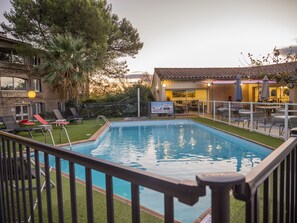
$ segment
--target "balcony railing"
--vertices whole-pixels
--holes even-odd
[[[260,222],[260,215],[264,222],[296,222],[296,207],[297,195],[296,191],[297,139],[293,137],[288,140],[245,176],[238,173],[218,173],[200,174],[196,176],[196,181],[180,181],[113,163],[42,143],[18,136],[1,132],[0,139],[0,222],[34,222],[34,215],[33,176],[36,176],[36,188],[42,187],[41,178],[43,172],[45,177],[45,195],[42,196],[40,189],[36,191],[37,207],[38,222],[64,222],[64,212],[63,195],[69,192],[71,199],[71,222],[78,222],[78,215],[86,214],[88,222],[95,222],[94,215],[92,177],[92,171],[99,171],[105,175],[106,183],[106,222],[114,222],[113,177],[119,178],[131,183],[131,201],[132,223],[140,222],[140,210],[139,187],[143,186],[162,193],[164,197],[164,222],[174,222],[174,196],[181,202],[190,205],[196,204],[200,196],[205,196],[207,186],[211,188],[212,212],[212,223],[225,223],[230,222],[230,209],[229,202],[231,189],[235,198],[245,202],[246,210],[245,223]],[[83,166],[85,170],[86,213],[80,213],[76,196],[75,164]],[[55,215],[58,219],[54,219],[51,187],[50,156],[54,156],[55,166],[57,201],[58,209]],[[65,189],[62,179],[61,160],[68,161],[70,187]],[[43,213],[42,200],[46,201],[47,211]],[[31,161],[34,161],[34,168],[28,168]]]

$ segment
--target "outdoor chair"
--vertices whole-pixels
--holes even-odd
[[[53,130],[52,124],[58,125],[60,126],[64,126],[69,124],[69,122],[64,121],[60,121],[50,122],[50,123],[43,119],[39,114],[35,114],[34,117],[35,119],[39,121],[42,125],[38,125],[41,127],[45,130],[48,129]]]
[[[57,119],[55,122],[66,122],[66,119],[62,116],[61,112],[57,109],[54,109],[53,111]],[[76,122],[77,124],[81,122],[81,120],[79,119],[74,118],[70,118],[69,121],[72,122]]]
[[[83,122],[82,119],[83,121],[83,117],[80,116],[74,107],[73,107],[71,108],[70,109],[70,110],[73,116],[70,118],[76,119],[77,124],[79,122]]]
[[[40,127],[20,127],[18,123],[16,121],[12,115],[8,116],[0,116],[0,117],[2,121],[4,126],[5,126],[5,130],[4,131],[10,132],[15,134],[21,132],[25,131],[29,133],[30,137],[33,138],[33,136],[31,132],[32,131],[40,130],[43,134],[43,129]]]
[[[272,129],[273,126],[277,126],[279,129],[279,135],[283,135],[285,131],[284,132],[285,124],[285,119],[283,115],[281,116],[273,116],[273,121],[270,127],[269,132],[270,133]],[[288,129],[291,130],[293,128],[297,127],[297,116],[289,116],[288,119]]]
[[[61,112],[57,109],[55,109],[53,110],[55,117],[56,115],[56,121],[59,121],[57,122],[61,121],[62,122],[67,120],[62,116]]]
[[[8,173],[8,177],[9,181],[12,186],[16,191],[33,190],[39,190],[41,194],[46,187],[46,175],[43,167],[37,167],[34,161],[30,156],[29,158],[24,155],[23,156],[13,157],[7,158],[9,157],[2,157],[2,168],[9,170]],[[38,197],[36,197],[33,207],[34,211],[37,206],[38,202]],[[50,179],[50,188],[55,187],[55,183]],[[31,214],[26,222],[30,222],[33,212]],[[38,188],[37,184],[38,180],[40,182],[40,186]],[[51,171],[52,167],[50,167],[49,172]],[[29,184],[29,179],[31,181]],[[27,181],[28,183],[23,183]],[[39,172],[36,170],[39,169]]]

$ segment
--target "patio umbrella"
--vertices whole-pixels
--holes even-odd
[[[240,77],[238,74],[236,78],[235,93],[235,100],[237,101],[241,101],[242,99],[242,93],[241,82]]]
[[[261,95],[260,97],[262,101],[266,101],[269,97],[269,80],[266,74],[262,82],[262,88]]]

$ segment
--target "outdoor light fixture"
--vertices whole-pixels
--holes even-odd
[[[29,90],[27,94],[30,102],[31,112],[31,118],[33,115],[33,100],[36,96],[36,92],[33,90]]]
[[[29,90],[27,94],[29,99],[34,99],[36,96],[36,92],[34,90],[30,90],[30,92]]]

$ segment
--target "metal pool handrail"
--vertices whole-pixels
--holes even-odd
[[[99,123],[99,119],[101,118],[105,121],[109,128],[111,125],[111,124],[107,118],[103,115],[99,115],[96,120],[97,125]]]

